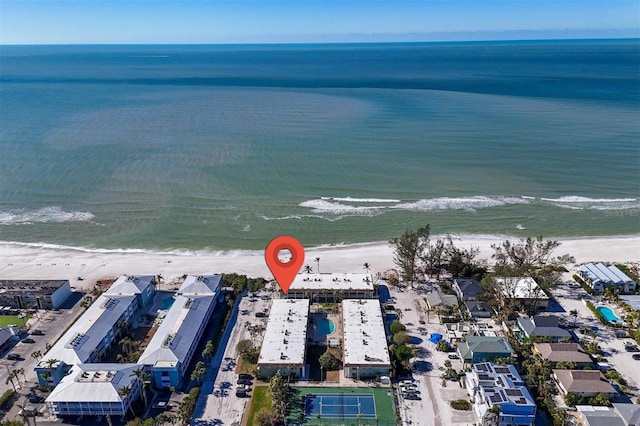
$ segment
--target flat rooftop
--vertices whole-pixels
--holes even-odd
[[[280,365],[303,365],[305,361],[305,354],[310,301],[306,299],[275,299],[272,304],[258,362],[258,366],[262,365],[266,366],[271,364]]]
[[[4,293],[5,294],[17,293],[26,294],[38,294],[51,295],[57,290],[65,284],[69,282],[68,280],[0,280],[0,294]]]
[[[344,273],[330,273],[326,274],[308,273],[303,273],[296,276],[289,290],[311,290],[326,290],[363,291],[373,291],[374,289],[370,275],[366,274]]]
[[[342,301],[344,346],[344,366],[354,365],[371,366],[390,365],[390,361],[380,303],[378,300],[349,299]]]

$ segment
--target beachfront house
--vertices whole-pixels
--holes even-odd
[[[623,272],[615,265],[608,266],[601,263],[588,263],[578,267],[578,274],[593,291],[597,293],[602,293],[607,286],[615,286],[621,293],[631,293],[635,292],[637,283]]]
[[[612,407],[583,405],[576,405],[576,409],[578,417],[584,426],[640,426],[640,405],[629,403],[613,403]]]
[[[509,305],[516,308],[524,310],[529,310],[535,312],[542,310],[546,310],[549,302],[549,297],[533,278],[529,277],[503,277],[501,278],[496,278],[495,281],[498,288],[498,294],[503,305]]]
[[[464,304],[465,308],[469,314],[473,318],[489,318],[493,315],[494,311],[492,307],[488,303],[481,301],[465,301]]]
[[[436,311],[446,311],[451,309],[458,305],[458,298],[454,295],[447,295],[440,291],[433,291],[426,294],[425,298],[427,303],[428,309]]]
[[[498,365],[488,362],[473,364],[471,371],[467,373],[465,382],[467,391],[473,404],[474,410],[483,424],[490,424],[502,426],[513,425],[534,425],[537,407],[534,399],[526,387],[524,382],[513,365]]]
[[[464,342],[459,342],[457,346],[457,352],[465,364],[474,364],[484,362],[492,361],[498,358],[514,358],[515,354],[513,349],[504,337],[494,336],[468,336]]]

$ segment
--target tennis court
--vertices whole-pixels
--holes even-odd
[[[310,417],[318,415],[325,419],[334,418],[356,418],[360,415],[362,419],[376,419],[376,409],[374,395],[368,394],[348,394],[340,393],[338,394],[307,394],[305,397],[305,414]]]

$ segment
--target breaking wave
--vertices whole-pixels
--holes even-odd
[[[58,206],[50,206],[34,210],[20,209],[4,211],[0,211],[0,225],[18,225],[38,223],[52,223],[75,222],[87,222],[92,220],[95,216],[90,212],[74,211],[68,212],[63,210]]]

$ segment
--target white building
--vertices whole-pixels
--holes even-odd
[[[58,416],[125,416],[132,402],[140,396],[140,385],[133,371],[143,366],[136,364],[76,364],[69,371],[46,399],[47,408],[49,413]],[[124,389],[129,389],[130,393],[126,395]]]
[[[338,302],[343,299],[370,299],[375,297],[375,289],[370,275],[366,274],[343,273],[341,274],[336,273],[324,274],[303,273],[296,276],[287,293],[286,297],[292,299],[300,299],[305,298],[309,299],[313,302]]]
[[[70,284],[68,280],[0,280],[0,306],[6,306],[17,309],[58,309],[63,303],[71,294]]]
[[[380,304],[378,300],[343,300],[342,305],[344,348],[344,376],[357,379],[388,375],[391,366],[390,359]]]
[[[34,369],[41,385],[56,386],[72,364],[97,363],[122,334],[124,323],[130,322],[135,312],[153,296],[155,289],[154,276],[129,276],[123,275],[104,293],[99,296],[85,312],[67,331],[43,357]]]
[[[607,266],[601,263],[594,264],[592,263],[588,263],[578,268],[578,273],[585,282],[596,292],[603,292],[605,287],[613,285],[620,289],[621,292],[626,293],[634,293],[636,286],[636,282],[629,277],[618,268],[615,265]]]
[[[268,378],[280,370],[284,376],[292,375],[302,378],[307,376],[305,366],[307,331],[310,301],[306,299],[297,300],[293,299],[275,299],[272,304],[257,365],[259,378]]]
[[[186,371],[214,309],[220,293],[221,275],[216,275],[188,276],[178,291],[174,302],[145,350],[137,362],[149,367],[156,386],[161,387],[178,387]]]
[[[120,324],[130,320],[138,306],[135,295],[116,295],[103,293],[67,331],[42,358],[35,368],[36,374],[41,385],[56,385],[64,375],[68,367],[75,364],[98,362],[120,335]],[[59,360],[54,366],[49,364],[49,360]],[[47,370],[46,381],[43,375]]]
[[[508,299],[513,303],[519,305],[524,308],[535,308],[535,310],[546,310],[547,306],[549,302],[549,298],[546,294],[533,278],[529,277],[507,277],[503,278],[496,278],[496,282],[500,290],[503,302]]]

